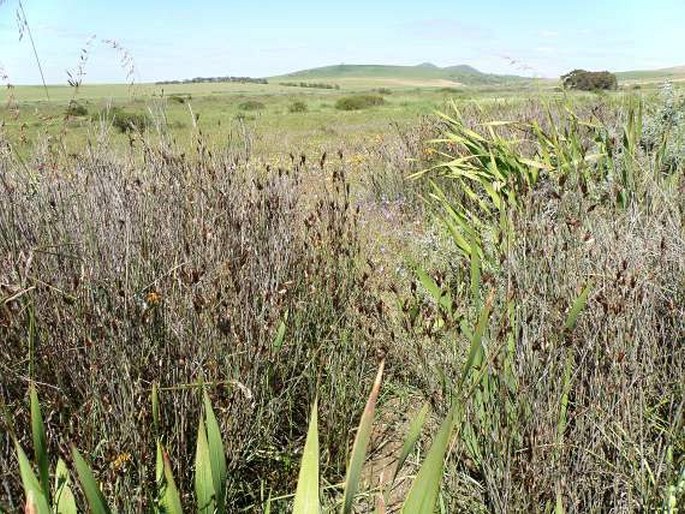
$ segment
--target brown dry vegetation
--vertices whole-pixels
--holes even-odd
[[[229,458],[227,511],[260,510],[267,496],[293,492],[311,404],[318,395],[324,476],[334,485],[342,479],[350,442],[379,358],[386,355],[388,368],[373,459],[388,460],[381,447],[398,448],[408,424],[391,410],[415,411],[428,401],[432,414],[416,454],[422,454],[449,405],[461,404],[440,498],[446,512],[549,512],[560,504],[566,512],[634,512],[660,509],[685,495],[684,375],[685,371],[685,176],[675,130],[664,128],[668,141],[650,133],[666,109],[655,102],[645,108],[644,127],[632,127],[633,105],[611,98],[579,101],[570,107],[533,100],[466,106],[454,122],[429,118],[380,139],[354,164],[341,141],[342,156],[292,157],[287,168],[269,167],[198,138],[194,153],[183,152],[162,136],[136,134],[130,150],[113,150],[104,136],[77,157],[61,154],[58,147],[39,147],[27,162],[4,145],[0,165],[0,338],[0,404],[3,434],[0,444],[0,506],[16,512],[23,503],[12,438],[31,446],[26,394],[29,380],[35,380],[43,403],[51,455],[67,455],[71,443],[88,455],[110,501],[122,512],[150,511],[155,496],[151,388],[157,382],[163,408],[161,434],[169,449],[180,488],[189,498],[201,382],[208,390],[218,416]],[[450,157],[482,157],[481,180],[466,192],[452,168],[441,166],[413,181],[407,175],[448,161]],[[468,222],[480,252],[468,254],[442,223],[450,208],[480,213]],[[508,173],[499,187],[508,192],[506,208],[482,207],[493,199],[485,189],[491,160]],[[461,376],[477,330],[482,334],[482,354],[474,375]],[[476,130],[489,153],[483,156],[448,133],[471,137],[464,127]],[[535,181],[522,177],[523,158],[547,163]],[[398,482],[397,500],[418,463],[413,456]],[[589,283],[587,300],[570,325],[568,312]],[[488,131],[486,121],[517,121]],[[426,146],[426,141],[447,133],[446,141]]]

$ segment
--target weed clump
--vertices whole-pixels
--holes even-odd
[[[119,107],[114,107],[100,112],[92,116],[94,121],[101,120],[108,120],[120,133],[139,132],[144,132],[151,122],[149,116],[144,113],[127,111]]]
[[[375,94],[359,94],[357,95],[353,95],[340,98],[335,104],[335,108],[339,110],[347,111],[360,110],[386,104],[385,100],[382,96]]]
[[[288,109],[290,113],[301,113],[306,112],[308,111],[308,107],[306,103],[302,101],[295,101],[289,105]]]
[[[82,117],[88,115],[88,110],[86,106],[79,102],[75,100],[71,100],[68,105],[65,112],[66,116],[71,117]]]
[[[259,101],[253,100],[249,100],[239,104],[238,109],[242,111],[255,111],[264,110],[266,107],[264,103]]]

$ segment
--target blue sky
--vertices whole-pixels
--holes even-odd
[[[469,64],[488,72],[554,77],[575,68],[622,70],[658,68],[685,64],[685,0],[519,0],[439,0],[257,1],[193,1],[123,0],[115,2],[100,0],[24,0],[24,5],[48,83],[66,83],[66,69],[75,69],[82,48],[93,35],[85,82],[126,82],[117,53],[101,41],[105,39],[116,40],[133,55],[137,81],[142,81],[222,75],[268,76],[318,66],[343,63],[414,64],[429,61],[441,66]],[[19,41],[15,15],[18,0],[0,0],[0,66],[14,84],[36,83],[40,80],[27,37]]]

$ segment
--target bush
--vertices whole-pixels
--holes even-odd
[[[565,89],[570,89],[586,91],[605,90],[616,90],[618,87],[618,82],[615,75],[607,71],[593,72],[577,69],[561,77],[562,83]]]
[[[169,101],[174,103],[183,104],[187,101],[191,101],[192,97],[191,95],[172,95],[170,96],[169,97]]]
[[[88,116],[88,110],[86,106],[74,100],[71,100],[65,112],[67,116],[77,117]]]
[[[381,88],[377,88],[375,91],[379,94],[382,95],[390,95],[392,94],[392,90],[388,88],[382,87]]]
[[[111,120],[112,125],[121,133],[126,133],[136,131],[143,132],[150,124],[150,119],[145,113],[135,112],[129,112],[119,107],[114,107],[114,108],[102,111],[98,114],[93,116],[93,120],[96,121],[99,119]]]
[[[336,109],[345,111],[360,110],[376,106],[384,105],[385,101],[383,97],[379,95],[367,94],[362,94],[358,95],[355,95],[343,97],[338,100],[335,105]]]
[[[290,113],[298,113],[307,112],[308,110],[307,104],[301,101],[296,101],[292,103],[291,103],[288,108]]]
[[[239,110],[246,111],[251,111],[262,110],[266,108],[265,104],[259,101],[249,100],[242,103],[238,105]]]

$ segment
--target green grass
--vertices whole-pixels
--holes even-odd
[[[352,112],[335,109],[340,99],[378,93],[375,78],[366,76],[337,90],[237,84],[190,84],[129,90],[124,86],[86,86],[76,97],[90,115],[64,119],[73,91],[56,88],[49,104],[34,88],[17,88],[18,116],[2,108],[0,201],[9,208],[0,210],[0,427],[9,435],[0,442],[0,508],[9,512],[23,509],[23,488],[37,500],[53,491],[52,469],[70,478],[77,503],[106,501],[113,511],[152,511],[161,501],[176,506],[218,502],[224,511],[289,510],[303,468],[300,506],[320,504],[325,511],[389,509],[431,513],[435,501],[447,512],[662,511],[685,498],[685,432],[682,421],[684,357],[683,156],[685,101],[677,85],[657,95],[562,93],[518,87],[452,89],[391,86],[383,104]],[[108,109],[149,116],[146,131],[119,133],[91,115]],[[306,112],[290,112],[296,101],[306,104]],[[376,369],[385,361],[382,389]]]

